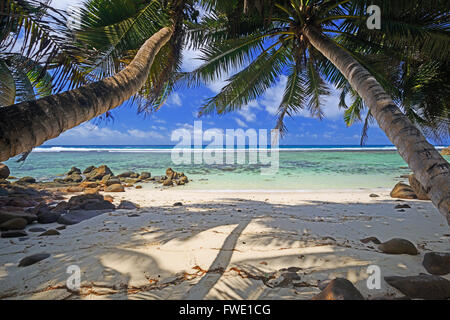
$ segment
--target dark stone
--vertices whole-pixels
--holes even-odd
[[[130,210],[140,208],[137,205],[130,201],[124,200],[122,200],[117,208],[120,209],[128,209]]]
[[[22,218],[26,220],[27,220],[28,223],[32,223],[32,222],[37,220],[37,216],[33,214],[24,212],[22,211],[14,211],[10,212],[0,211],[0,223],[2,223],[9,220],[17,218]]]
[[[368,243],[373,242],[371,243],[377,244],[381,244],[381,242],[378,238],[374,237],[370,237],[362,239],[360,241],[365,244]]]
[[[418,251],[414,244],[407,240],[398,238],[395,238],[383,243],[378,246],[379,250],[383,252],[383,253],[392,254],[402,254],[417,255]]]
[[[94,169],[88,173],[85,174],[87,180],[92,181],[101,180],[104,176],[109,175],[113,176],[114,175],[110,169],[110,168],[105,165],[103,165],[96,168]]]
[[[26,237],[27,235],[28,234],[24,231],[18,230],[13,230],[11,231],[6,231],[1,233],[1,237],[4,238],[11,238]]]
[[[52,210],[51,209],[48,205],[44,203],[41,203],[35,207],[31,209],[30,213],[38,215],[48,213]]]
[[[398,204],[400,205],[396,205],[395,208],[395,209],[399,209],[412,208],[407,204]]]
[[[24,184],[31,184],[36,182],[36,179],[32,177],[27,177],[29,176],[21,178],[15,183]]]
[[[431,274],[436,275],[445,275],[450,273],[450,253],[436,252],[430,252],[425,254],[423,261],[423,265],[427,271]]]
[[[55,228],[57,229],[55,230],[65,230],[66,228],[66,226],[60,226]]]
[[[138,217],[141,215],[135,214],[132,214],[128,215],[128,217]]]
[[[148,179],[151,178],[151,173],[147,172],[142,172],[139,176],[138,178],[142,180]]]
[[[69,170],[70,171],[65,174],[68,176],[70,176],[74,174],[80,175],[81,174],[81,170],[79,168],[73,167]]]
[[[9,169],[5,164],[1,163],[0,164],[0,179],[7,179],[10,175],[10,171]]]
[[[341,278],[336,278],[329,283],[323,290],[322,292],[312,298],[312,300],[364,300],[364,297],[362,295],[354,286],[349,280]]]
[[[39,205],[39,203],[35,201],[27,199],[23,197],[17,198],[19,197],[14,197],[9,200],[7,204],[8,204],[8,206],[24,208],[27,208]]]
[[[102,195],[98,194],[86,194],[84,195],[80,195],[71,197],[68,203],[69,210],[78,210],[82,209],[87,210],[92,210],[115,209],[115,206],[111,203],[105,200]]]
[[[51,209],[52,212],[63,213],[65,213],[68,209],[69,211],[70,205],[65,201],[61,201],[63,202],[59,202],[53,209]]]
[[[82,205],[79,206],[80,209],[89,210],[114,210],[115,208],[114,204],[111,203],[105,200],[90,199],[90,200],[85,201]]]
[[[57,230],[51,229],[49,230],[48,230],[39,235],[40,236],[49,236],[60,235],[60,234]]]
[[[49,213],[45,213],[38,215],[38,223],[47,224],[56,222],[61,215],[61,213],[59,212],[47,212]]]
[[[87,174],[93,171],[96,167],[94,166],[90,166],[86,168],[83,172],[83,174]]]
[[[412,188],[408,185],[401,182],[398,182],[394,187],[390,194],[391,198],[410,199],[417,199],[417,196]]]
[[[93,210],[89,211],[83,210],[75,210],[63,215],[61,215],[57,222],[60,224],[67,225],[72,225],[77,224],[85,220],[87,220],[107,212],[110,212],[110,210]]]
[[[379,195],[375,194],[374,195],[373,193],[369,195],[369,197],[374,198],[379,197]]]
[[[34,227],[36,228],[31,228],[27,230],[30,232],[44,232],[47,230],[44,228]]]
[[[27,220],[26,220],[22,218],[16,218],[9,220],[0,224],[0,230],[8,231],[9,230],[21,230],[25,228],[28,223]]]
[[[105,192],[123,192],[125,191],[124,187],[120,184],[115,184],[108,186],[105,190]]]
[[[396,276],[386,277],[384,278],[386,282],[407,296],[414,299],[441,300],[450,298],[450,281],[444,278],[434,275],[419,274],[421,275],[404,277]]]
[[[131,171],[127,171],[127,172],[122,173],[116,176],[119,178],[129,178],[133,175],[135,174],[135,173]]]
[[[172,205],[174,206],[183,206],[182,202],[177,202]]]
[[[65,182],[73,182],[78,183],[83,181],[83,179],[81,175],[79,174],[74,173],[74,174],[67,176],[62,180]]]
[[[34,264],[50,257],[50,254],[44,253],[38,253],[40,254],[35,254],[24,258],[21,260],[20,261],[18,265],[20,267],[26,267]]]
[[[107,180],[105,184],[106,186],[110,186],[115,184],[119,184],[120,186],[121,182],[120,179],[116,178],[112,178],[108,180]]]

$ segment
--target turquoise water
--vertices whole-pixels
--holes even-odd
[[[281,148],[279,154],[279,169],[275,175],[261,175],[261,168],[268,165],[246,163],[225,165],[221,164],[185,164],[177,165],[172,162],[170,149],[166,147],[137,148],[127,147],[103,147],[49,148],[38,148],[36,152],[32,152],[26,162],[22,164],[17,163],[12,160],[5,162],[11,168],[11,175],[18,177],[31,176],[43,181],[51,180],[66,172],[73,166],[83,169],[91,165],[108,165],[115,174],[130,170],[138,172],[147,171],[151,172],[153,176],[164,174],[167,167],[171,167],[177,171],[183,172],[194,181],[182,188],[202,190],[307,190],[330,189],[391,188],[397,182],[400,175],[408,174],[410,170],[406,168],[406,164],[392,147],[375,147],[368,150],[362,150],[356,147],[313,147]]]

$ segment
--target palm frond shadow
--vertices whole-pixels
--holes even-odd
[[[71,299],[85,298],[130,299],[267,299],[281,297],[288,299],[306,299],[318,292],[317,282],[307,280],[301,288],[274,287],[268,283],[272,273],[283,268],[299,267],[305,280],[312,276],[325,280],[338,274],[345,275],[349,268],[357,270],[355,277],[361,280],[366,277],[360,269],[372,263],[374,259],[384,259],[377,250],[352,239],[376,236],[383,242],[395,235],[417,242],[421,239],[420,231],[423,227],[409,224],[403,228],[392,228],[393,224],[405,224],[412,213],[399,213],[394,210],[396,200],[378,200],[372,204],[313,201],[296,205],[275,204],[263,201],[232,198],[223,198],[205,203],[187,203],[180,207],[166,206],[144,207],[136,211],[139,217],[128,217],[129,211],[119,210],[101,215],[68,228],[59,236],[46,239],[31,235],[29,240],[2,249],[0,253],[3,264],[3,271],[0,275],[0,298],[36,298],[49,297]],[[67,290],[66,281],[69,276],[66,272],[69,265],[79,265],[82,271],[81,293],[72,293]],[[27,268],[18,268],[17,263],[25,256],[38,250],[50,253],[52,257]],[[421,208],[413,214],[423,214],[433,208],[430,203],[418,201],[407,201],[411,206]],[[211,251],[211,263],[197,262],[196,253],[206,254],[204,250]],[[380,219],[389,223],[384,227],[377,227],[376,232],[367,227]],[[442,218],[436,213],[429,221],[431,227],[439,224],[434,221]],[[211,234],[222,235],[222,240],[209,240]],[[25,250],[17,250],[20,245],[33,247]],[[403,257],[391,257],[401,263]],[[199,239],[205,240],[199,248]]]

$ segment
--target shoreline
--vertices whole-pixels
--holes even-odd
[[[281,193],[285,194],[292,193],[294,194],[299,193],[306,193],[310,194],[315,193],[327,193],[331,192],[336,193],[346,193],[350,192],[355,193],[364,193],[373,191],[374,192],[378,191],[381,192],[390,192],[391,188],[380,187],[378,188],[369,188],[347,189],[185,189],[182,191],[191,192],[196,192],[201,193],[205,192],[212,193],[265,193],[269,194],[276,193]],[[172,189],[163,189],[169,191]],[[144,185],[144,189],[147,189]]]

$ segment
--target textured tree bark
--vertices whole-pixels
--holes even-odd
[[[433,203],[450,225],[450,165],[426,139],[423,135],[401,111],[394,103],[392,99],[372,75],[346,51],[338,46],[311,25],[303,30],[304,35],[309,39],[310,43],[337,67],[353,87],[364,100],[380,127],[386,134],[392,143],[396,146],[399,153],[409,166],[430,197]]]
[[[97,82],[72,90],[33,101],[29,101],[6,107],[0,108],[0,161],[4,161],[14,156],[32,149],[50,139],[57,137],[63,132],[104,113],[118,106],[135,94],[144,84],[148,76],[149,71],[155,57],[159,51],[170,39],[173,33],[173,29],[167,27],[160,30],[144,43],[130,64],[124,69],[115,75]]]

